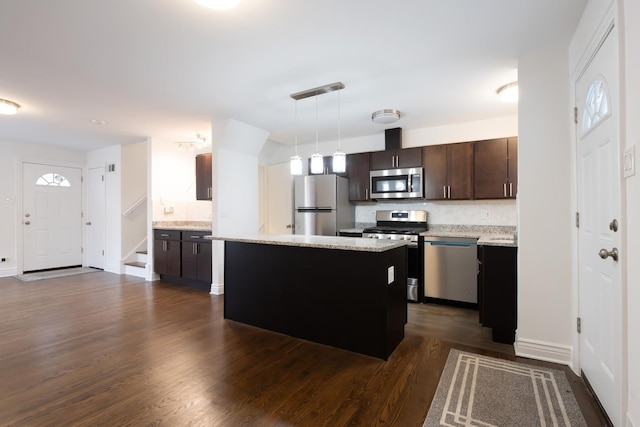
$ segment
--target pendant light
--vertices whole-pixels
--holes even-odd
[[[295,137],[294,141],[295,147],[295,155],[291,157],[290,162],[290,174],[295,176],[296,175],[302,175],[302,170],[303,166],[302,159],[298,154],[298,139],[297,116],[297,99],[295,102],[295,111],[294,115],[295,129]]]
[[[319,174],[323,173],[324,167],[323,155],[319,153],[318,122],[318,96],[316,93],[315,97],[316,107],[315,105],[316,115],[316,151],[311,157],[311,161],[310,172],[313,174]]]
[[[332,169],[334,173],[342,173],[346,172],[346,154],[341,151],[341,133],[340,110],[340,91],[338,91],[338,146],[337,150],[333,153],[332,158]]]

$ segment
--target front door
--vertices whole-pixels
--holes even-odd
[[[621,264],[620,257],[625,255],[621,251],[621,191],[619,125],[619,95],[617,42],[617,31],[613,27],[592,60],[576,83],[576,104],[578,109],[577,140],[577,152],[579,227],[578,237],[579,311],[581,324],[580,345],[580,367],[614,425],[622,425],[621,402],[623,373],[622,354],[622,318]]]
[[[23,238],[23,272],[82,265],[81,232],[82,216],[81,201],[81,169],[33,163],[23,163],[23,209],[22,216]]]
[[[269,166],[267,170],[267,230],[268,234],[292,234],[293,230],[293,208],[292,203],[293,197],[292,193],[293,189],[293,179],[290,173],[289,163],[283,163]]]

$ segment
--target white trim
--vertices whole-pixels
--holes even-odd
[[[521,338],[517,337],[514,346],[516,356],[523,357],[550,362],[566,365],[572,368],[572,358],[573,354],[572,347],[553,343]]]
[[[210,290],[210,294],[215,295],[223,295],[224,293],[224,285],[223,283],[219,284],[216,284],[212,283],[211,286]]]
[[[631,414],[628,412],[627,411],[626,422],[626,427],[634,427],[634,424],[631,418]]]
[[[0,277],[8,277],[15,276],[19,273],[17,273],[17,268],[12,268],[8,269],[0,270]]]

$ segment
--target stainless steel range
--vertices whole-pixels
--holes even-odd
[[[409,242],[408,261],[408,277],[407,296],[409,301],[418,302],[421,295],[423,295],[424,281],[424,243],[419,234],[428,230],[428,224],[427,222],[428,212],[421,210],[380,210],[376,212],[376,226],[369,228],[363,229],[363,237],[366,238],[400,240],[405,240]]]

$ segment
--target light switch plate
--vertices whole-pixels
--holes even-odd
[[[624,177],[629,177],[635,175],[635,144],[625,150],[624,155]]]
[[[394,282],[395,278],[395,271],[394,266],[390,266],[389,268],[388,266],[388,284],[392,284]]]

